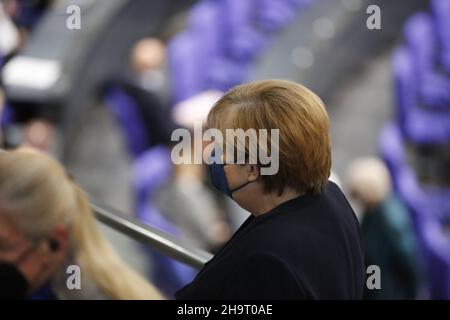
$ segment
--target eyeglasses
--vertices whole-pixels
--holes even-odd
[[[38,240],[32,239],[22,239],[13,243],[9,243],[0,240],[0,258],[4,256],[6,256],[17,250],[22,245],[23,241],[27,241],[26,247],[23,251],[23,252],[18,255],[21,256],[27,252],[31,250],[37,246]]]

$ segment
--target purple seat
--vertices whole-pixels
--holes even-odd
[[[400,172],[399,182],[400,192],[408,207],[413,215],[417,233],[422,252],[423,264],[425,266],[426,274],[429,285],[429,293],[431,299],[450,299],[450,238],[448,234],[445,234],[443,221],[438,208],[433,205],[433,196],[418,185],[417,181],[412,170],[406,168]]]
[[[396,109],[396,118],[401,127],[403,127],[405,122],[405,118],[410,108],[416,104],[417,96],[417,81],[414,81],[414,67],[412,57],[407,47],[400,47],[395,52],[393,56],[392,63],[394,82],[395,101]]]
[[[172,96],[175,104],[195,95],[204,90],[204,84],[202,74],[208,67],[201,59],[200,51],[204,49],[204,45],[202,42],[201,36],[198,32],[186,31],[179,34],[169,42],[168,51],[171,87]]]
[[[245,63],[251,61],[263,49],[267,42],[267,35],[256,28],[258,18],[259,0],[248,0],[244,1],[238,0],[221,0],[220,4],[222,15],[224,19],[224,28],[226,42],[225,45],[226,55],[238,61]]]
[[[190,11],[188,17],[187,29],[176,36],[170,42],[168,48],[172,96],[175,104],[191,97],[205,90],[211,89],[226,90],[235,85],[244,82],[254,58],[267,46],[269,33],[277,31],[295,17],[296,12],[309,3],[311,0],[282,0],[278,1],[266,0],[204,0],[195,4]]]
[[[399,127],[394,123],[389,123],[383,127],[380,134],[379,147],[379,153],[381,158],[386,164],[391,174],[393,182],[394,189],[398,189],[397,173],[401,169],[401,165],[405,162],[405,158],[404,149],[401,138],[401,133]]]
[[[267,0],[260,0],[259,8],[259,27],[266,32],[270,32],[272,33],[277,32],[280,30],[294,19],[300,10],[311,2],[310,0],[283,0],[279,1]]]
[[[242,63],[226,57],[218,56],[213,59],[211,63],[211,67],[208,71],[207,80],[211,85],[215,89],[225,92],[229,90],[232,87],[246,81],[247,77],[249,73],[250,63]]]
[[[306,6],[311,4],[312,0],[283,0],[286,2],[290,4],[293,8],[300,9],[304,8]]]
[[[429,287],[428,289],[430,298],[435,299],[450,299],[450,237],[445,234],[443,221],[448,220],[449,212],[450,194],[450,190],[443,190],[427,188],[420,186],[414,173],[406,163],[404,155],[404,144],[398,130],[394,125],[390,124],[383,129],[380,142],[381,156],[386,162],[393,178],[394,182],[394,186],[398,194],[409,208],[416,232],[421,251],[421,257],[422,263],[425,268],[427,282]]]
[[[13,123],[15,120],[14,112],[8,104],[6,104],[3,106],[3,110],[0,116],[0,127],[4,129],[9,125]]]
[[[436,31],[438,38],[440,50],[439,55],[440,62],[443,67],[450,73],[450,14],[450,2],[447,0],[432,0],[431,3],[432,12],[434,17],[434,22],[436,27]]]
[[[213,55],[219,54],[223,51],[224,43],[223,34],[224,30],[223,17],[220,11],[219,1],[207,0],[205,1],[200,1],[191,8],[188,18],[188,25],[187,27],[189,31],[201,34],[203,42],[203,46],[198,49],[199,53],[206,52]]]
[[[158,145],[145,152],[133,162],[132,173],[133,188],[135,192],[137,204],[145,203],[154,195],[154,191],[164,183],[168,181],[172,173],[172,165],[169,147]],[[138,217],[143,219],[145,217]]]
[[[408,47],[411,51],[412,58],[414,62],[414,77],[418,82],[418,86],[419,102],[429,108],[446,109],[450,109],[450,82],[446,74],[439,70],[439,61],[436,57],[438,53],[438,46],[435,27],[431,16],[426,13],[419,13],[409,18],[406,24],[404,32]]]
[[[225,68],[221,67],[217,61],[223,57],[225,50],[225,34],[224,30],[225,26],[218,1],[206,0],[198,3],[192,8],[189,14],[189,18],[188,27],[190,32],[195,33],[197,37],[201,38],[202,45],[197,47],[196,53],[198,60],[202,63],[201,67],[196,72],[196,76],[201,80],[201,90],[216,89],[222,88],[224,83],[237,83],[232,81],[233,73],[229,71],[229,65]],[[195,93],[200,94],[200,91]]]
[[[409,140],[416,143],[447,144],[450,140],[450,117],[447,115],[425,110],[417,107],[415,107],[407,114],[405,124],[404,131]]]
[[[133,98],[128,95],[118,87],[113,86],[108,89],[105,98],[107,107],[111,112],[121,128],[125,138],[129,151],[133,155],[134,159],[144,152],[149,146],[149,139],[145,124],[139,112],[139,110]]]
[[[397,117],[401,129],[406,139],[416,143],[448,143],[450,140],[450,117],[447,111],[435,110],[430,110],[418,104],[417,91],[419,86],[416,80],[415,65],[415,61],[411,50],[406,47],[402,47],[395,52],[393,60],[393,67],[395,83],[395,90],[397,106]]]

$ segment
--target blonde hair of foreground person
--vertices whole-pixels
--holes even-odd
[[[101,234],[84,193],[79,186],[70,179],[61,165],[56,161],[42,153],[28,149],[21,149],[6,153],[0,153],[0,214],[8,214],[29,239],[37,239],[45,237],[55,225],[64,224],[69,230],[69,246],[67,258],[67,263],[78,265],[81,270],[81,290],[68,290],[66,284],[67,276],[65,269],[52,275],[51,284],[56,296],[61,299],[87,299],[100,297],[110,299],[161,299],[159,292],[121,260],[113,248]],[[74,291],[84,291],[74,298]]]

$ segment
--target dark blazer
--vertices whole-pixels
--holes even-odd
[[[269,212],[257,217],[252,216],[245,221],[232,238],[205,266],[193,281],[175,294],[177,299],[361,299],[363,292],[365,274],[359,224],[346,198],[334,183],[330,182],[320,195],[307,194],[283,203]]]
[[[12,264],[0,262],[0,300],[25,300],[29,284],[23,274]]]

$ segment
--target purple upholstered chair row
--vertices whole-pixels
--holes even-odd
[[[399,187],[400,193],[406,204],[412,213],[416,228],[417,234],[421,248],[423,261],[429,286],[430,299],[450,299],[450,237],[445,233],[445,229],[440,212],[436,212],[437,207],[432,204],[433,196],[421,188],[418,184],[413,171],[406,167],[398,172]]]
[[[267,44],[272,33],[279,30],[293,19],[298,11],[308,4],[311,0],[245,0],[203,0],[194,5],[189,14],[187,29],[170,41],[168,50],[174,102],[179,102],[208,89],[228,90],[232,86],[238,84],[246,80],[246,76],[254,58],[258,55]]]
[[[184,31],[171,40],[168,46],[169,64],[171,79],[172,97],[175,103],[182,101],[204,90],[204,85],[203,76],[204,70],[208,66],[201,60],[201,56],[197,54],[200,51],[207,47],[207,43],[202,43],[202,40],[199,34],[191,31]]]
[[[199,33],[204,41],[200,53],[207,52],[210,54],[220,54],[223,50],[225,44],[224,33],[225,23],[224,25],[223,12],[219,11],[221,9],[217,2],[213,0],[207,0],[205,1],[200,1],[192,7],[188,15],[188,20],[187,29],[192,32]]]
[[[436,31],[438,38],[439,44],[441,49],[439,53],[438,53],[441,65],[445,68],[448,73],[450,73],[450,14],[450,1],[446,0],[432,0],[431,3],[432,12],[434,17],[434,22],[436,27]]]
[[[415,76],[415,61],[410,49],[406,47],[401,47],[395,53],[393,59],[393,67],[395,83],[395,90],[397,106],[397,117],[402,132],[407,139],[415,143],[448,143],[450,140],[450,117],[448,111],[432,110],[426,109],[423,105],[419,105],[417,91],[419,86]]]
[[[237,63],[233,60],[227,57],[221,56],[217,56],[212,59],[210,68],[207,73],[206,78],[211,87],[217,90],[224,92],[228,90],[232,87],[246,81],[251,65],[250,63]]]
[[[394,123],[387,123],[383,128],[380,134],[379,145],[379,150],[380,156],[386,164],[388,168],[391,173],[392,178],[393,188],[397,190],[398,188],[398,184],[397,177],[396,173],[401,169],[401,167],[406,160],[404,152],[404,147],[402,143],[401,134],[400,130],[398,125]]]
[[[440,60],[435,58],[439,55],[440,46],[437,40],[436,33],[437,31],[433,22],[432,16],[426,13],[418,13],[410,18],[406,23],[404,31],[407,45],[411,52],[412,57],[414,61],[414,78],[418,83],[419,99],[427,108],[450,109],[450,80],[447,74],[439,70]]]
[[[264,0],[260,0],[260,7],[258,20],[261,28],[265,32],[277,32],[294,19],[298,11],[299,10],[310,4],[311,0],[286,0],[282,1]]]
[[[422,262],[425,268],[430,298],[437,299],[450,299],[450,238],[445,234],[443,222],[449,217],[450,190],[446,190],[432,189],[419,186],[415,174],[408,166],[405,161],[404,146],[399,128],[394,124],[388,124],[382,131],[380,142],[380,150],[381,156],[387,164],[393,178],[394,186],[398,193],[410,210],[415,227],[421,250],[421,254]]]
[[[259,6],[259,0],[249,0],[245,1],[237,0],[222,0],[217,2],[224,20],[224,36],[226,40],[225,46],[226,54],[237,61],[246,62],[253,59],[258,52],[263,48],[266,37],[255,28],[255,22],[257,18],[257,13]]]

